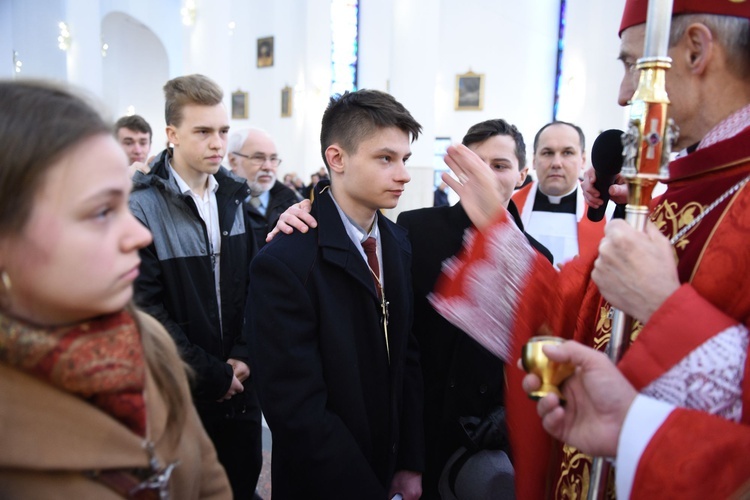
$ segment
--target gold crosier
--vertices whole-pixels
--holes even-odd
[[[668,177],[668,165],[672,147],[677,138],[678,131],[671,119],[667,119],[668,97],[665,84],[666,72],[671,66],[671,59],[667,56],[672,10],[672,0],[649,0],[643,58],[637,60],[636,69],[640,71],[638,85],[631,100],[630,117],[627,132],[622,136],[624,161],[621,175],[628,181],[628,201],[625,220],[634,228],[644,231],[649,217],[649,207],[654,187],[658,181]],[[561,498],[581,498],[585,496],[590,500],[598,500],[615,497],[612,465],[601,457],[594,457],[589,467],[589,459],[573,447],[566,446],[563,451],[563,461],[560,479],[556,488],[556,497]],[[620,360],[626,348],[640,332],[641,325],[631,317],[616,309],[612,309],[606,304],[600,311],[594,345],[599,350],[606,349],[611,360],[616,363]]]
[[[666,90],[666,72],[671,66],[671,59],[667,56],[672,10],[672,0],[649,0],[643,57],[637,61],[636,69],[640,71],[639,82],[631,102],[628,130],[623,136],[624,153],[625,159],[621,173],[628,183],[628,203],[626,207],[626,223],[643,232],[648,221],[653,189],[657,182],[668,177],[668,167],[672,146],[678,137],[678,131],[673,121],[666,118],[669,100]],[[641,330],[633,318],[618,310],[614,310],[608,352],[610,359],[617,364],[633,337],[634,327],[636,332]],[[592,461],[588,500],[600,500],[613,490],[610,486],[610,472],[611,464],[601,457],[597,457]]]

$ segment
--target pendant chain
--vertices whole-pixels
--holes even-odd
[[[389,311],[389,303],[386,299],[384,289],[379,278],[369,265],[369,262],[367,265],[378,286],[380,291],[381,303],[382,322],[383,326],[386,349],[389,363],[390,363],[390,353],[388,333]]]
[[[696,217],[671,238],[670,243],[674,245],[686,234],[694,227],[709,213],[730,196],[742,188],[750,179],[750,174],[731,187],[714,201],[700,214]]]

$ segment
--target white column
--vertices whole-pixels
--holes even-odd
[[[435,100],[436,76],[439,68],[440,28],[441,3],[433,0],[399,0],[393,3],[393,24],[392,41],[390,47],[390,73],[389,92],[409,110],[412,115],[423,127],[422,134],[418,140],[412,144],[412,157],[409,162],[409,171],[412,177],[411,181],[406,188],[406,193],[396,208],[388,213],[389,217],[395,218],[402,211],[431,205],[433,196],[433,151],[435,135]]]
[[[3,54],[0,58],[0,78],[9,79],[15,77],[15,69],[13,59],[13,44],[12,1],[0,1],[0,54]]]
[[[67,52],[67,63],[68,81],[91,91],[101,97],[103,92],[103,77],[101,47],[101,19],[99,2],[83,2],[79,0],[67,0],[65,5],[66,19],[62,20],[67,24],[71,38],[70,47]]]
[[[299,124],[304,139],[300,142],[303,152],[297,156],[302,158],[302,164],[296,170],[305,183],[309,183],[311,174],[318,171],[324,163],[321,153],[320,133],[322,117],[330,98],[332,74],[331,63],[331,45],[332,41],[331,24],[331,0],[307,0],[306,5],[306,22],[304,66],[299,73],[302,77],[297,82],[300,86],[294,97],[300,102],[295,105],[295,113],[299,110],[303,115],[303,120]]]
[[[608,2],[592,2],[588,0],[567,0],[567,21],[560,94],[559,119],[576,123],[583,129],[587,140],[587,150],[589,151],[597,135],[605,129],[616,128],[624,129],[628,115],[627,110],[616,103],[619,87],[624,69],[617,59],[620,41],[618,36],[619,24],[625,1],[619,0]]]
[[[195,0],[196,12],[194,25],[187,28],[186,46],[184,51],[185,57],[185,74],[200,73],[210,78],[220,85],[225,91],[225,103],[229,112],[231,104],[231,93],[234,89],[230,89],[231,77],[231,68],[230,47],[231,39],[228,25],[231,20],[231,2],[227,0]]]

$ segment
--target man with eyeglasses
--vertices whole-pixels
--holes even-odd
[[[251,192],[245,203],[247,213],[250,220],[255,238],[259,249],[265,245],[265,238],[270,229],[274,227],[280,215],[291,205],[302,199],[296,192],[277,180],[277,169],[282,160],[278,157],[276,145],[268,133],[258,128],[245,128],[231,133],[228,142],[228,158],[232,172],[246,180]]]

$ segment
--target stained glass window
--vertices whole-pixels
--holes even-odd
[[[566,0],[560,0],[560,10],[558,35],[557,58],[554,94],[553,114],[552,119],[553,121],[557,120],[559,104],[560,90],[562,82],[562,68],[564,48],[564,39],[566,19]]]
[[[332,77],[331,94],[357,90],[358,40],[358,25],[359,17],[358,0],[331,0],[331,9],[332,50],[331,54],[332,70]]]

